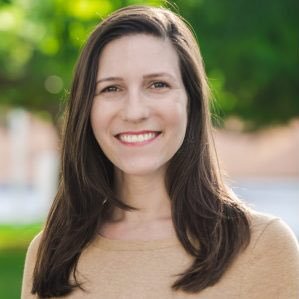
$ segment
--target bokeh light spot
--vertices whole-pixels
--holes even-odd
[[[44,83],[45,89],[49,92],[53,94],[57,94],[58,93],[62,90],[63,86],[63,81],[60,76],[52,75],[47,77]]]

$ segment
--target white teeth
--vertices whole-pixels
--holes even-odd
[[[145,134],[141,134],[135,135],[123,134],[119,135],[119,138],[121,141],[133,143],[134,142],[143,142],[149,140],[153,138],[158,134],[156,133],[147,133]]]

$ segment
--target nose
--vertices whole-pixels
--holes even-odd
[[[149,117],[149,108],[147,104],[146,100],[143,96],[142,93],[137,90],[130,90],[132,91],[128,91],[123,107],[122,112],[122,119],[125,121],[135,122],[139,122]]]

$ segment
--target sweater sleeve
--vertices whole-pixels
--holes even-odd
[[[245,272],[243,282],[241,288],[242,298],[269,299],[299,299],[299,253],[298,242],[294,234],[288,226],[282,221],[276,218],[267,223],[258,235],[253,245],[248,266],[244,271]]]
[[[31,294],[32,284],[33,279],[32,278],[36,260],[37,251],[38,249],[41,236],[40,232],[31,242],[28,248],[25,260],[25,264],[24,268],[22,284],[21,299],[35,299],[39,297],[36,295]]]

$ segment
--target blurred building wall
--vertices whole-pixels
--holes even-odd
[[[229,176],[236,177],[299,177],[299,120],[295,120],[288,125],[283,127],[274,127],[269,129],[265,129],[254,133],[246,133],[235,130],[218,130],[215,135],[215,141],[219,158],[223,167],[227,172]]]

